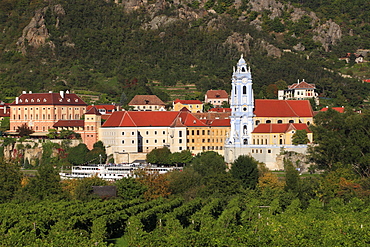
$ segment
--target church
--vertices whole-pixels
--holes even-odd
[[[307,145],[293,145],[292,140],[294,133],[298,130],[306,130],[309,142],[312,142],[312,133],[308,127],[313,121],[313,112],[309,100],[288,100],[254,99],[252,74],[242,55],[233,71],[230,101],[231,114],[230,119],[230,132],[225,144],[224,156],[227,163],[232,163],[241,155],[250,155],[260,162],[265,163],[270,170],[279,170],[284,168],[276,161],[282,151],[292,151],[305,154],[307,150]]]

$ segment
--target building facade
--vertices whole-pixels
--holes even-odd
[[[19,97],[16,97],[15,101],[10,106],[10,132],[16,132],[18,128],[23,124],[27,124],[35,133],[42,133],[47,134],[48,130],[53,128],[53,125],[60,120],[80,120],[86,111],[87,104],[79,97],[76,94],[62,91],[59,93],[48,92],[50,93],[34,93],[30,92],[28,93],[24,91]]]
[[[227,92],[224,90],[208,90],[205,95],[205,103],[209,103],[213,105],[215,107],[221,107],[223,103],[224,102],[228,103],[229,102],[229,98]]]
[[[199,113],[203,112],[203,104],[201,101],[197,100],[184,100],[176,99],[173,103],[173,111],[179,111],[183,109],[184,108],[188,109],[191,113]]]
[[[305,100],[313,98],[313,99],[317,99],[318,95],[315,91],[316,87],[315,88],[315,84],[311,84],[307,83],[304,79],[300,82],[298,79],[298,82],[288,86],[288,89],[282,90],[278,90],[278,99],[281,100],[292,100],[290,99],[299,100]]]
[[[230,107],[232,111],[230,118],[230,134],[225,143],[224,157],[227,163],[232,163],[241,155],[250,155],[260,162],[265,163],[268,168],[272,170],[279,170],[284,168],[278,166],[277,158],[282,151],[293,151],[299,153],[305,153],[307,149],[307,145],[292,145],[292,137],[297,130],[306,130],[308,138],[312,143],[312,134],[309,130],[308,126],[313,122],[313,113],[309,101],[305,100],[300,101],[294,100],[254,100],[252,85],[252,78],[250,69],[246,64],[245,60],[241,57],[233,71],[232,82],[232,89]]]
[[[155,95],[137,95],[127,104],[133,108],[133,110],[142,111],[165,111],[165,103],[161,100]]]

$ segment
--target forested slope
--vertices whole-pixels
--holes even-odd
[[[209,89],[230,89],[230,76],[234,65],[242,52],[253,69],[255,95],[260,98],[275,98],[277,89],[302,79],[316,84],[322,96],[338,99],[331,104],[359,106],[368,94],[369,88],[355,79],[345,79],[338,75],[337,70],[344,66],[337,58],[360,48],[369,48],[366,30],[370,27],[362,16],[368,16],[368,2],[359,0],[364,7],[360,10],[354,6],[350,7],[343,2],[322,1],[320,5],[302,1],[293,4],[271,1],[247,1],[237,2],[225,1],[187,2],[150,1],[146,4],[140,4],[135,1],[116,3],[99,0],[71,0],[39,1],[18,0],[1,2],[0,15],[2,32],[0,37],[1,49],[0,75],[1,99],[17,97],[23,90],[42,92],[50,90],[83,89],[102,93],[101,102],[119,101],[123,91],[129,100],[134,94],[158,94],[164,101],[172,99],[159,85],[166,86],[195,84],[201,93]],[[339,12],[333,20],[328,13],[328,5],[334,8],[333,14]],[[355,12],[359,17],[357,23],[352,17]],[[369,67],[365,64],[361,70],[368,71]],[[183,95],[187,98],[193,98],[197,95]],[[293,52],[282,52],[287,49]]]

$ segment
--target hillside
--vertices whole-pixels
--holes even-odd
[[[126,102],[136,94],[156,94],[165,101],[173,99],[180,91],[184,98],[201,98],[202,93],[209,89],[224,89],[229,91],[232,68],[242,52],[253,70],[255,96],[259,98],[274,98],[278,88],[302,79],[315,84],[323,97],[334,99],[329,104],[359,106],[369,96],[369,87],[358,80],[370,77],[370,66],[365,62],[358,70],[337,59],[348,53],[354,53],[358,49],[370,48],[369,2],[364,0],[356,0],[357,5],[349,5],[342,1],[308,1],[243,0],[173,1],[128,1],[108,2],[100,0],[63,0],[47,1],[7,0],[0,3],[0,27],[3,31],[0,36],[0,100],[18,96],[23,90],[39,92],[66,90],[78,90],[98,93],[101,97],[96,103],[114,101],[119,103],[123,92],[127,97]],[[337,73],[345,73],[349,72],[354,78],[344,78]],[[187,85],[196,85],[196,90],[186,90]],[[173,87],[180,88],[182,84],[184,92],[177,90],[173,93]]]

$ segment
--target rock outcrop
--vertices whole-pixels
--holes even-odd
[[[61,5],[58,4],[51,7],[44,7],[46,8],[36,10],[35,14],[28,25],[23,29],[22,36],[18,39],[17,44],[21,52],[24,54],[26,53],[26,44],[27,44],[35,48],[37,48],[46,44],[53,48],[55,46],[52,41],[47,41],[50,36],[49,32],[45,24],[45,15],[46,11],[51,11],[56,17],[56,21],[55,25],[58,29],[59,23],[59,18],[65,15],[65,11]]]
[[[332,21],[333,20],[328,20],[327,22],[322,25],[321,25],[314,29],[314,32],[317,34],[313,36],[313,40],[316,41],[320,42],[327,53],[330,49],[330,46],[335,45],[339,42],[342,36],[342,31],[339,25]]]

